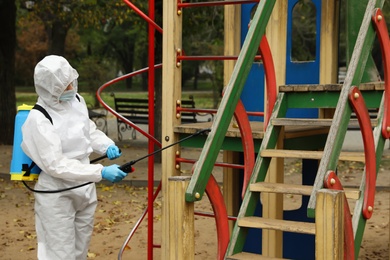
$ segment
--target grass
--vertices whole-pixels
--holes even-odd
[[[213,95],[212,91],[187,91],[182,93],[182,99],[189,99],[190,94],[194,97],[195,103],[197,108],[213,108]],[[34,105],[37,100],[37,94],[30,92],[26,92],[16,91],[16,100],[17,106],[24,104],[30,105]],[[115,94],[117,97],[134,98],[148,98],[148,92],[116,92]],[[108,93],[103,92],[101,96],[102,100],[108,105],[114,109],[114,100],[112,96]],[[83,96],[87,104],[94,104],[95,93],[91,93],[81,92],[80,94]]]

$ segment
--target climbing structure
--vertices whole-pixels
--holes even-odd
[[[287,1],[262,0],[258,4],[247,33],[241,47],[234,30],[229,29],[237,20],[237,9],[230,7],[254,2],[252,1],[229,1],[196,3],[196,6],[225,5],[225,55],[239,54],[234,62],[225,61],[226,85],[221,103],[212,123],[182,125],[180,120],[181,106],[181,63],[185,58],[182,51],[182,17],[191,4],[180,1],[165,1],[163,7],[163,76],[162,133],[161,144],[154,140],[148,145],[152,153],[155,142],[164,147],[201,129],[211,127],[210,133],[193,141],[193,146],[202,147],[202,151],[194,166],[192,178],[180,176],[180,164],[185,161],[180,156],[180,147],[162,152],[162,181],[161,190],[163,195],[161,255],[163,259],[194,259],[193,223],[194,205],[207,192],[213,205],[218,235],[218,259],[261,259],[261,255],[267,257],[301,258],[284,250],[290,243],[296,246],[298,239],[284,239],[285,234],[297,233],[311,236],[310,242],[296,251],[312,250],[311,258],[316,255],[317,259],[357,258],[366,221],[373,215],[376,177],[385,142],[390,136],[390,120],[389,101],[390,85],[388,78],[390,71],[390,43],[385,21],[380,9],[383,5],[384,0],[366,0],[359,32],[355,41],[344,84],[337,84],[337,63],[336,32],[331,21],[336,18],[336,1],[321,1],[323,21],[321,27],[321,68],[319,84],[285,84],[285,45],[277,44],[286,40],[285,23]],[[229,236],[227,207],[230,215],[229,195],[224,194],[225,205],[222,194],[212,174],[218,154],[223,149],[227,154],[230,149],[243,154],[243,197],[236,193],[241,205],[231,234]],[[264,123],[249,122],[247,112],[240,99],[251,65],[260,51],[265,69],[267,90]],[[342,182],[337,177],[337,162],[344,160],[362,161],[366,165],[359,190],[343,190]],[[365,75],[372,45],[375,37],[380,39],[385,79],[381,82],[368,82]],[[299,158],[309,164],[301,184],[284,183],[283,162],[284,158]],[[364,153],[347,153],[341,150],[348,128],[352,126],[358,127],[363,135]],[[292,217],[283,210],[283,198],[285,194],[302,194],[305,217]],[[319,118],[307,118],[287,117],[290,109],[316,109],[321,112]],[[354,212],[350,214],[348,202],[355,199]],[[370,118],[368,111],[376,110],[375,119]],[[238,124],[238,128],[231,127],[234,116]],[[229,184],[224,183],[224,193],[230,189]],[[154,23],[150,21],[151,27],[161,31]],[[237,139],[241,139],[237,149],[231,147],[237,146]],[[147,258],[152,259],[154,253],[149,253]],[[275,87],[279,84],[277,97]]]
[[[344,213],[345,245],[343,249],[347,259],[354,259],[358,254],[366,219],[371,217],[374,208],[375,182],[378,166],[380,162],[385,141],[389,137],[388,104],[389,93],[386,75],[384,83],[362,84],[362,77],[375,35],[375,27],[381,43],[385,69],[389,61],[386,57],[389,51],[388,34],[383,16],[377,7],[381,7],[381,1],[369,1],[348,69],[345,82],[342,86],[330,84],[295,86],[281,86],[279,95],[257,157],[250,182],[241,206],[226,255],[227,259],[255,259],[253,255],[243,250],[250,229],[267,229],[291,232],[314,234],[316,230],[320,230],[316,223],[307,223],[283,220],[283,214],[275,213],[276,218],[255,216],[255,210],[262,193],[273,193],[311,195],[308,205],[308,216],[319,219],[325,208],[317,208],[317,196],[322,188],[342,190],[342,186],[335,173],[338,160],[363,160],[366,165],[360,190],[348,195],[357,199],[353,219],[346,204]],[[257,9],[241,52],[213,125],[212,130],[207,139],[186,193],[186,201],[196,201],[202,197],[204,187],[215,160],[215,152],[221,147],[222,139],[226,132],[233,112],[228,107],[234,107],[243,84],[237,81],[238,77],[246,78],[245,60],[251,60],[263,34],[275,1],[261,1]],[[313,187],[280,183],[265,183],[271,159],[276,157],[289,158],[316,159],[320,161]],[[364,156],[356,154],[343,154],[341,150],[348,126],[356,122],[350,119],[353,112],[357,115],[358,123],[362,132],[364,144]],[[334,119],[320,119],[286,118],[286,113],[289,108],[335,108]],[[327,239],[316,235],[317,259],[329,259],[329,252],[320,251]],[[293,144],[294,150],[287,146],[287,139],[295,133],[305,137],[305,141],[300,144]],[[379,109],[376,121],[372,124],[367,108]],[[276,252],[272,257],[283,257],[280,252]],[[309,138],[315,136],[316,141]],[[325,134],[325,139],[320,138]],[[385,75],[389,73],[385,70]]]

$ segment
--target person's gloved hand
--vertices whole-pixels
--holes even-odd
[[[108,180],[113,183],[121,181],[123,178],[127,176],[127,173],[126,173],[119,169],[119,165],[115,164],[112,165],[103,167],[102,173],[102,177],[107,180]]]
[[[107,149],[106,153],[107,157],[111,160],[118,158],[121,156],[121,153],[119,149],[116,145],[110,145]]]

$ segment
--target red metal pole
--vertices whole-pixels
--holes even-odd
[[[155,28],[152,23],[149,22],[148,31],[148,41],[149,55],[148,59],[149,69],[148,79],[149,113],[149,133],[151,136],[155,136],[155,114],[154,109],[155,71],[154,67],[155,61],[154,36],[155,32]],[[154,227],[153,218],[154,220],[153,206],[154,198],[153,200],[154,178],[154,156],[150,156],[148,159],[148,255],[148,260],[153,260],[153,235]],[[149,0],[149,17],[151,21],[155,21],[155,4],[154,0]],[[148,153],[154,153],[154,143],[150,141],[148,143]]]

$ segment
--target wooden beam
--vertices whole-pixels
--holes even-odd
[[[195,255],[194,228],[194,203],[185,202],[185,191],[191,178],[190,176],[175,176],[169,178],[168,182],[169,220],[169,246],[166,259],[175,260],[180,260],[184,259],[189,260],[194,259]]]
[[[224,56],[235,56],[239,54],[241,46],[241,40],[240,36],[241,32],[241,23],[237,21],[241,21],[241,5],[226,5],[224,8]],[[237,215],[239,208],[239,200],[240,196],[239,189],[239,175],[237,169],[225,168],[223,170],[223,195],[228,215]],[[226,60],[224,63],[224,87],[228,84],[234,68],[236,61],[232,60]],[[239,157],[237,152],[229,151],[223,151],[223,161],[229,163],[238,163],[238,159]],[[231,220],[229,223],[230,234],[231,234],[234,224]]]
[[[163,58],[162,79],[162,135],[161,139],[163,148],[164,147],[178,141],[178,134],[175,134],[173,130],[174,125],[178,125],[179,121],[176,117],[176,100],[181,99],[181,66],[177,66],[176,61],[177,51],[182,48],[182,14],[178,14],[177,1],[164,1],[163,8],[163,26],[164,30],[163,37]],[[161,153],[162,159],[162,174],[161,179],[163,184],[161,192],[163,197],[167,198],[167,185],[169,177],[180,174],[175,167],[175,149],[167,149]],[[170,241],[169,237],[170,227],[168,223],[169,219],[168,201],[164,200],[162,206],[162,259],[170,259],[167,255]]]
[[[316,249],[316,260],[340,260],[344,259],[344,191],[322,189],[317,192],[317,195],[315,216],[316,222],[315,224],[316,228],[316,237],[315,241]]]

